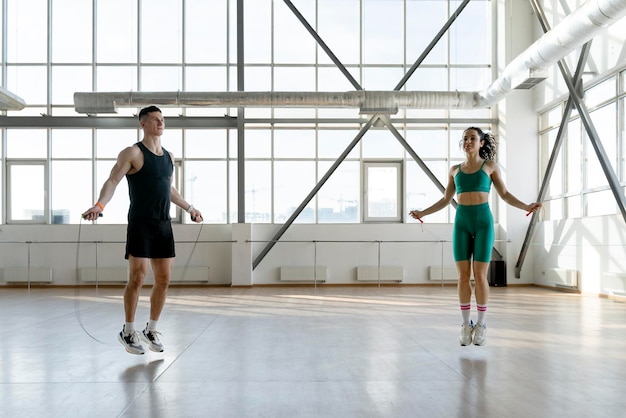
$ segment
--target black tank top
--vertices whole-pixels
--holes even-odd
[[[144,162],[142,167],[138,172],[126,175],[128,183],[130,201],[130,205],[128,215],[128,221],[153,219],[160,220],[170,220],[171,185],[173,170],[173,164],[169,153],[163,147],[163,155],[157,156],[149,150],[140,142],[135,144],[142,151],[144,158]]]

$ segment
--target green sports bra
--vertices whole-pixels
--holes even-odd
[[[490,177],[482,170],[487,160],[485,160],[478,171],[470,174],[467,174],[461,171],[461,164],[459,164],[457,173],[454,179],[457,194],[468,192],[485,192],[489,193],[492,181]]]

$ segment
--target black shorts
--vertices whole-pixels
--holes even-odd
[[[130,254],[134,257],[147,258],[171,258],[175,257],[175,246],[173,233],[171,224],[171,220],[158,220],[150,219],[148,220],[132,221],[128,223],[125,259],[128,259]]]

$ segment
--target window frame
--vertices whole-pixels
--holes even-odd
[[[400,159],[379,160],[369,159],[363,159],[361,166],[362,167],[361,174],[362,183],[361,192],[361,196],[362,206],[361,210],[362,216],[362,223],[403,223],[404,203],[405,199],[404,194],[404,161]],[[391,217],[374,216],[370,216],[369,211],[369,192],[368,194],[370,180],[369,171],[369,167],[387,167],[396,169],[396,179],[397,179],[395,196],[396,202],[396,215]]]

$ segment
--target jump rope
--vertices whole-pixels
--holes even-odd
[[[78,323],[85,334],[98,343],[105,345],[113,346],[113,344],[103,341],[95,336],[86,328],[80,312],[80,287],[79,266],[81,239],[81,234],[83,217],[81,216],[78,228],[78,232],[76,254],[76,282],[74,300],[74,313]],[[189,264],[194,253],[201,235],[204,222],[202,221],[198,230],[194,243],[185,263],[181,274],[181,278],[185,277]],[[97,265],[96,268],[96,283],[95,285],[96,293],[99,288],[97,278]],[[102,213],[100,213],[98,217],[102,217]],[[195,217],[191,219],[195,221]]]

